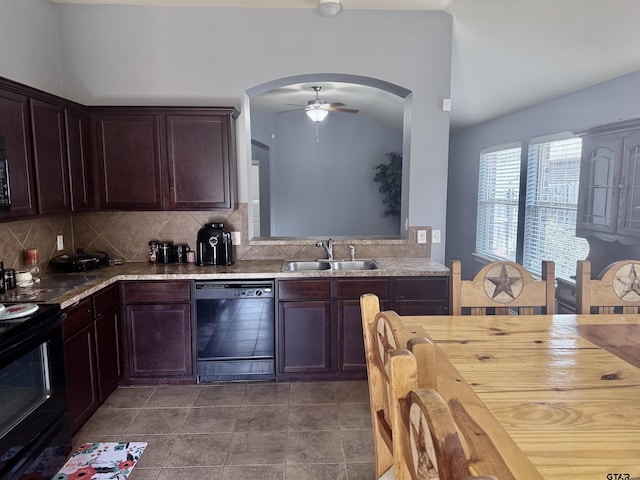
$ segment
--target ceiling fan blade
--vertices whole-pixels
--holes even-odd
[[[328,104],[332,107],[341,107],[345,106],[345,104],[340,102],[333,102]]]
[[[308,105],[296,104],[287,103],[284,105],[291,106],[301,107],[305,107]]]
[[[293,109],[287,110],[279,111],[276,113],[284,113],[300,111],[304,111],[307,109],[305,108],[296,108],[298,109]]]
[[[331,107],[330,106],[329,111],[339,112],[350,113],[357,113],[360,111],[356,109],[342,108],[337,108]]]

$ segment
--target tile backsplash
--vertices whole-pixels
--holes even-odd
[[[147,261],[147,246],[150,240],[170,241],[187,244],[194,250],[198,231],[205,223],[217,222],[224,223],[229,230],[240,232],[242,241],[239,245],[234,244],[234,260],[259,259],[314,258],[325,256],[312,241],[276,241],[248,243],[247,204],[240,204],[234,212],[168,212],[138,211],[134,212],[114,211],[89,212],[59,215],[4,223],[0,223],[0,257],[6,268],[18,268],[22,265],[23,253],[25,248],[39,248],[41,268],[46,269],[49,259],[59,254],[73,252],[77,247],[89,251],[104,251],[112,258],[117,258],[127,262]],[[349,254],[347,245],[355,242],[357,258],[426,258],[430,256],[430,244],[416,244],[417,229],[427,229],[427,239],[431,238],[430,227],[410,227],[409,237],[406,241],[392,240],[337,240],[334,247],[336,258],[347,258]],[[65,246],[64,251],[56,251],[56,235],[63,235]]]
[[[53,256],[73,251],[73,227],[71,213],[58,215],[0,223],[0,261],[3,261],[5,268],[11,268],[20,269],[23,265],[25,249],[34,248],[38,249],[39,255],[39,262],[42,269],[46,269],[48,262]],[[56,239],[58,235],[63,235],[65,248],[60,252],[56,247]]]

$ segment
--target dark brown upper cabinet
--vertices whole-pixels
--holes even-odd
[[[80,108],[76,109],[67,108],[65,111],[66,135],[68,166],[69,171],[70,193],[70,205],[72,211],[76,211],[87,210],[90,205],[90,201],[88,193],[88,186],[90,178],[88,145],[89,125],[89,117],[85,110]]]
[[[69,178],[67,166],[67,157],[66,148],[64,107],[31,99],[31,111],[33,142],[33,148],[35,164],[38,205],[39,213],[44,214],[64,212],[70,210],[69,198]]]
[[[113,113],[99,113],[96,117],[98,164],[100,187],[100,207],[104,209],[153,210],[163,209],[163,160],[161,152],[161,133],[165,132],[161,125],[161,115],[152,113],[147,114],[134,112],[126,113],[126,108],[112,110]]]
[[[0,219],[7,219],[32,215],[36,214],[35,193],[30,141],[31,135],[29,112],[29,101],[27,96],[0,88],[0,136],[5,136],[7,155],[11,197],[11,208],[7,211],[0,211]]]
[[[169,179],[169,209],[231,209],[235,201],[235,144],[233,123],[233,112],[228,110],[207,110],[199,112],[187,112],[166,115],[167,141],[167,152]]]
[[[182,108],[111,107],[96,109],[96,123],[97,155],[101,197],[99,206],[104,209],[143,210],[191,210],[234,209],[236,190],[235,143],[235,119],[237,112],[231,108]]]

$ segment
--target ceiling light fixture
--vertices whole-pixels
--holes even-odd
[[[341,10],[341,5],[340,0],[319,0],[318,11],[321,15],[326,16],[334,16],[338,14]]]
[[[307,116],[312,120],[315,122],[321,122],[328,115],[329,111],[325,109],[321,108],[308,108],[306,111]]]

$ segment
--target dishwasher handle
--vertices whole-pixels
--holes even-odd
[[[273,285],[267,284],[236,284],[214,283],[196,283],[196,299],[218,299],[241,298],[274,298],[274,289]]]

